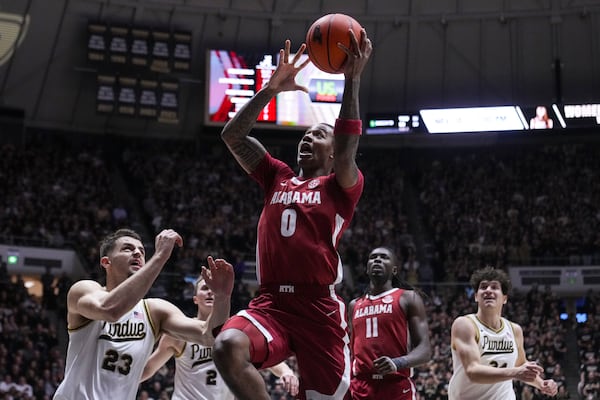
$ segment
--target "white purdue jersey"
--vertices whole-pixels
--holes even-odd
[[[145,300],[140,300],[135,307],[120,318],[117,322],[111,323],[104,321],[91,321],[80,327],[69,330],[69,338],[64,379],[55,393],[54,400],[96,400],[100,399],[123,400],[135,400],[143,369],[155,345],[156,333],[149,315]]]
[[[512,323],[505,318],[501,318],[501,326],[499,330],[495,330],[483,324],[474,313],[466,316],[473,322],[476,329],[476,339],[479,347],[482,364],[499,368],[509,368],[514,367],[518,356],[518,350]],[[516,400],[512,379],[492,384],[481,384],[471,382],[467,376],[464,368],[456,351],[452,347],[453,373],[449,383],[449,400]]]
[[[174,390],[171,400],[191,400],[195,399],[204,400],[233,400],[234,397],[218,372],[212,358],[212,347],[208,347],[194,343],[186,342],[181,353],[175,356],[176,367],[175,367]]]

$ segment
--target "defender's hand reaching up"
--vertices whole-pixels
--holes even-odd
[[[209,255],[207,259],[209,268],[202,266],[201,274],[207,285],[211,290],[215,296],[231,296],[234,283],[234,273],[233,266],[228,262],[223,259],[214,259]]]

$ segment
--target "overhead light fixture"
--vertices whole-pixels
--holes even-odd
[[[17,14],[12,14],[0,12],[0,66],[8,61],[14,53],[15,49],[21,44],[25,37],[29,27],[30,19],[29,15],[24,16]]]

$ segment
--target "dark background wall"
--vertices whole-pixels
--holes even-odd
[[[0,66],[0,104],[24,110],[25,124],[32,127],[47,127],[77,131],[190,138],[203,130],[204,77],[206,48],[219,48],[252,51],[277,51],[287,37],[297,46],[303,40],[310,23],[323,14],[337,12],[349,13],[362,23],[373,41],[375,52],[363,79],[362,112],[416,110],[420,108],[512,104],[531,104],[556,101],[573,102],[595,101],[600,87],[600,45],[599,38],[600,0],[333,0],[156,0],[0,0],[0,12],[29,16],[29,27],[22,42],[10,59]],[[192,72],[177,77],[180,81],[180,103],[183,110],[179,124],[172,125],[120,117],[98,115],[95,110],[96,75],[86,60],[87,24],[92,20],[191,31],[193,36]]]

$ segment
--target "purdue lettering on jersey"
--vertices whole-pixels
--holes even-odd
[[[294,203],[303,204],[321,204],[321,195],[320,191],[307,192],[291,191],[274,191],[270,204],[279,204],[279,203],[287,205]]]
[[[190,348],[191,352],[190,354],[190,358],[192,362],[192,368],[196,366],[204,364],[212,361],[212,347],[205,347],[198,344],[191,344]]]
[[[510,339],[509,340],[502,338],[491,338],[487,335],[482,336],[482,355],[496,354],[500,354],[513,353],[514,349],[514,340]]]
[[[54,400],[85,400],[108,399],[134,400],[146,361],[152,352],[156,339],[145,300],[140,300],[130,311],[114,322],[92,320],[82,326],[69,329],[69,340],[64,377],[55,394]]]
[[[146,337],[145,322],[133,322],[128,320],[123,323],[118,322],[114,323],[104,322],[102,329],[106,329],[104,334],[99,335],[99,339],[117,342],[137,340],[142,340]]]
[[[481,364],[497,368],[514,368],[518,355],[518,347],[511,322],[501,317],[501,326],[498,330],[487,326],[473,314],[465,315],[473,324],[475,329],[475,339],[478,345]],[[516,400],[512,379],[492,384],[473,383],[468,377],[454,346],[451,350],[453,363],[453,374],[449,382],[449,400]]]

